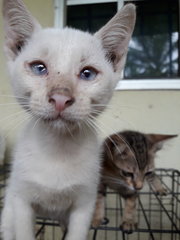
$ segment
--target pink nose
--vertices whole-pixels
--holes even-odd
[[[136,182],[135,185],[135,189],[137,190],[141,190],[143,186],[143,182],[139,181],[140,182]]]
[[[56,110],[59,112],[63,111],[66,108],[70,106],[74,103],[74,98],[73,98],[69,96],[62,95],[57,93],[55,93],[49,97],[49,103],[53,104],[54,105]]]

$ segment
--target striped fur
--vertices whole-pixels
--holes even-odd
[[[165,195],[166,191],[162,185],[159,179],[156,175],[154,171],[155,167],[154,162],[156,152],[162,148],[163,142],[169,139],[176,137],[177,135],[149,134],[145,134],[140,132],[132,131],[123,131],[111,135],[104,141],[103,148],[103,158],[102,167],[101,182],[99,188],[99,194],[97,199],[96,208],[94,215],[92,226],[96,227],[100,224],[104,216],[104,204],[103,199],[105,199],[106,189],[108,187],[117,190],[124,199],[125,199],[124,212],[121,225],[121,228],[125,231],[129,233],[133,231],[137,226],[135,214],[136,212],[136,200],[138,192],[143,186],[146,179],[152,187],[154,191],[161,195]]]

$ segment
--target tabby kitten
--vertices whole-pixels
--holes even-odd
[[[101,182],[99,188],[99,192],[96,204],[96,209],[95,211],[92,225],[96,227],[101,223],[104,217],[104,205],[106,190],[107,187],[118,191],[125,201],[125,206],[122,221],[121,228],[125,231],[129,233],[133,231],[137,226],[135,217],[136,209],[136,202],[138,191],[142,189],[145,179],[150,184],[152,188],[157,194],[164,195],[166,194],[166,189],[164,189],[159,179],[156,175],[154,171],[155,167],[154,162],[155,155],[157,151],[161,149],[164,141],[178,136],[176,135],[146,134],[138,132],[132,131],[124,131],[112,135],[105,140],[103,146],[103,152],[102,173]]]

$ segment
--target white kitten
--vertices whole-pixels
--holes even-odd
[[[71,29],[43,29],[31,15],[20,0],[3,0],[3,7],[6,39],[5,49],[8,60],[8,65],[14,91],[20,104],[30,113],[31,119],[22,132],[15,150],[12,171],[6,193],[4,208],[2,214],[2,234],[3,240],[34,240],[34,219],[36,212],[51,216],[66,224],[68,228],[66,240],[82,240],[86,239],[96,198],[97,186],[99,177],[100,159],[99,155],[100,149],[93,125],[96,117],[105,108],[111,97],[125,62],[128,45],[133,29],[135,20],[135,7],[131,4],[125,7],[106,25],[94,35]]]

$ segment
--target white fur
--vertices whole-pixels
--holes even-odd
[[[15,158],[13,169],[9,183],[9,187],[6,194],[5,207],[3,213],[3,220],[4,239],[13,239],[14,234],[17,239],[33,239],[32,232],[32,223],[29,221],[33,218],[32,213],[31,204],[40,205],[40,207],[46,210],[48,215],[61,221],[61,212],[67,211],[67,215],[71,214],[69,229],[67,239],[84,239],[89,226],[96,196],[96,186],[98,181],[99,163],[99,152],[98,143],[94,134],[87,131],[88,137],[83,139],[81,134],[76,135],[76,139],[69,137],[65,137],[61,138],[58,133],[47,130],[45,125],[40,123],[33,128],[34,122],[30,122],[21,135],[14,154]],[[84,228],[83,232],[77,229]],[[74,236],[75,228],[77,232]],[[16,228],[15,232],[11,231]]]
[[[70,218],[62,219],[68,223],[68,233],[66,239],[72,240],[85,240],[89,227],[96,197],[100,161],[99,154],[100,150],[96,135],[93,129],[83,123],[91,112],[92,108],[90,98],[95,99],[100,104],[106,105],[106,103],[111,96],[115,83],[109,81],[112,77],[112,71],[109,63],[106,63],[106,69],[102,70],[105,63],[103,56],[103,52],[100,48],[99,40],[94,39],[88,34],[83,34],[79,31],[64,29],[66,30],[43,30],[35,35],[24,50],[9,67],[11,72],[14,89],[16,96],[25,96],[26,91],[31,91],[31,99],[27,99],[33,112],[34,117],[23,131],[14,153],[14,161],[8,189],[6,194],[5,205],[2,215],[2,228],[4,240],[12,240],[15,235],[17,240],[33,240],[34,236],[32,232],[33,220],[32,204],[39,205],[52,217],[56,216],[60,221],[62,212]],[[39,117],[44,116],[55,115],[54,110],[52,105],[47,102],[47,93],[48,89],[46,79],[41,79],[31,74],[27,74],[23,64],[28,60],[33,61],[34,57],[38,59],[43,59],[47,58],[47,62],[56,63],[50,70],[54,72],[61,71],[62,77],[52,75],[51,79],[54,85],[71,86],[75,87],[74,94],[77,101],[62,113],[66,119],[74,120],[74,125],[66,126],[59,120],[48,123],[44,123],[38,120]],[[82,41],[81,48],[87,53],[86,60],[102,71],[103,84],[100,80],[93,83],[85,82],[78,83],[74,76],[74,71],[80,71],[79,63],[82,56],[77,48],[77,43],[81,37]],[[59,47],[57,50],[56,41],[62,41]],[[80,132],[76,128],[76,124],[80,124]],[[26,101],[20,97],[19,99],[20,103]],[[44,48],[46,52],[45,58],[43,58]],[[66,49],[67,41],[71,42]],[[96,51],[100,52],[95,59]],[[98,44],[93,47],[94,42]],[[70,134],[65,127],[68,127]],[[86,45],[89,40],[88,46]]]
[[[124,61],[127,50],[126,45],[123,58],[114,64],[107,60],[108,50],[104,48],[103,43],[106,33],[101,40],[101,30],[95,36],[77,30],[69,29],[42,29],[30,15],[20,0],[4,0],[3,4],[6,36],[6,51],[8,58],[8,65],[14,91],[20,104],[29,109],[31,118],[21,134],[14,152],[12,171],[6,193],[1,226],[3,240],[35,240],[33,229],[35,213],[41,214],[57,219],[63,224],[67,225],[68,229],[66,240],[85,240],[88,232],[95,203],[100,165],[100,148],[94,126],[95,118],[106,106],[112,95],[122,69],[114,70],[114,65]],[[53,105],[48,100],[49,92],[55,88],[69,88],[75,99],[74,103],[63,110],[60,117],[53,121],[59,114]],[[37,60],[43,61],[49,70],[47,76],[37,76],[31,71],[29,63]],[[80,80],[79,74],[82,69],[89,66],[94,68],[99,72],[93,81]],[[125,14],[127,19],[128,8],[130,16],[135,11],[132,5],[116,16]],[[133,28],[131,25],[127,30],[127,45]],[[18,37],[23,43],[21,52],[17,49]],[[19,21],[21,13],[25,23]],[[14,23],[18,24],[14,29]],[[122,38],[122,32],[119,37]]]

